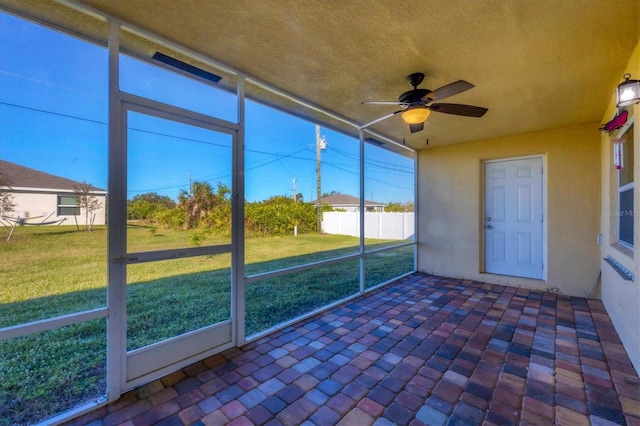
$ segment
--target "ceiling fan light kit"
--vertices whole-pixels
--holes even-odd
[[[463,80],[459,80],[439,88],[433,91],[426,89],[420,89],[416,87],[424,80],[424,73],[412,73],[407,78],[408,83],[414,88],[399,95],[398,101],[377,101],[363,102],[363,104],[384,105],[397,105],[401,107],[401,110],[383,116],[363,126],[364,128],[389,118],[401,112],[401,116],[404,122],[409,124],[411,133],[421,131],[424,127],[424,123],[429,117],[432,111],[456,115],[472,117],[481,117],[489,110],[486,108],[460,104],[438,103],[433,103],[434,101],[446,98],[461,93],[476,86]]]
[[[422,123],[426,121],[430,115],[431,111],[425,107],[419,106],[410,107],[402,112],[401,116],[405,123],[410,124],[417,124]]]

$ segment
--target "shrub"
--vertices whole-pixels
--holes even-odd
[[[262,202],[250,203],[247,204],[245,210],[245,227],[247,234],[257,236],[278,236],[289,235],[294,232],[294,227],[297,226],[299,233],[309,233],[316,232],[316,210],[313,204],[294,202],[294,200],[285,196],[276,196]]]
[[[176,207],[176,208],[157,211],[155,215],[155,219],[162,224],[171,228],[178,229],[182,229],[186,221],[186,213],[184,209]]]
[[[152,192],[137,195],[130,200],[127,201],[127,216],[128,220],[157,220],[157,216],[163,212],[175,208],[176,203],[167,196],[163,196]]]

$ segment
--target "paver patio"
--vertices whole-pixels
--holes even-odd
[[[469,425],[640,425],[640,381],[600,301],[416,273],[378,290],[238,348],[213,356],[126,394],[114,403],[96,410],[70,423],[76,425],[253,425]]]

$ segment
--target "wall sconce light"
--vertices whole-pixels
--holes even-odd
[[[640,80],[630,80],[631,74],[627,73],[622,77],[626,80],[619,84],[617,88],[617,107],[625,107],[632,104],[640,102]]]

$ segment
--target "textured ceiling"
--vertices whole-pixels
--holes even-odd
[[[475,88],[443,101],[484,106],[490,111],[481,119],[433,113],[429,119],[424,131],[411,135],[399,115],[375,125],[374,129],[423,150],[427,138],[431,147],[599,121],[622,74],[640,34],[640,2],[624,0],[540,0],[532,1],[482,0],[425,0],[421,1],[321,0],[288,1],[282,0],[82,0],[81,2],[221,62],[239,71],[361,124],[395,110],[393,106],[361,105],[364,100],[396,100],[400,93],[410,89],[405,79],[408,74],[418,71],[427,74],[421,88],[434,89],[461,78],[473,83]]]

